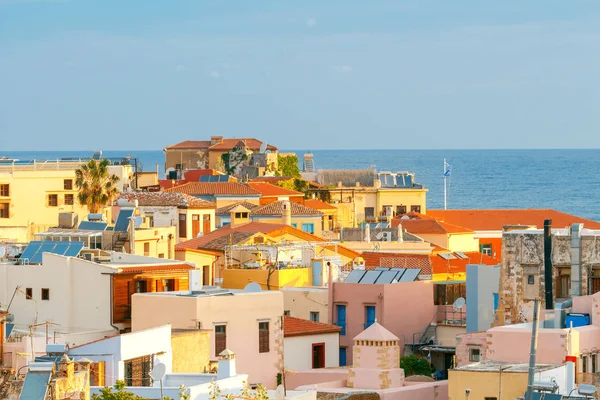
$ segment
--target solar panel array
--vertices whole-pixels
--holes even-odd
[[[457,258],[451,253],[439,253],[438,255],[442,258],[446,260],[455,259]]]
[[[117,217],[114,228],[114,231],[126,232],[128,231],[129,221],[130,219],[133,215],[134,210],[132,209],[125,209],[121,208]]]
[[[199,176],[199,182],[229,182],[230,177],[228,176],[230,175],[207,175],[203,176]]]
[[[78,229],[81,230],[100,231],[104,231],[108,227],[108,223],[103,222],[83,221],[79,224]]]
[[[20,259],[30,264],[38,264],[42,262],[42,256],[44,252],[60,255],[74,257],[78,256],[80,251],[84,248],[84,242],[47,241],[31,241],[21,255]]]
[[[455,254],[459,257],[457,258],[463,259],[467,259],[468,257],[467,255],[462,252],[455,252]]]
[[[346,283],[377,284],[388,284],[396,282],[411,282],[416,280],[422,269],[391,268],[378,267],[373,270],[352,270],[344,282]]]
[[[379,178],[382,187],[413,187],[413,175],[403,174],[380,173]]]

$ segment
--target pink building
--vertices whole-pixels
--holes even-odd
[[[382,400],[442,400],[448,398],[447,381],[422,381],[430,379],[422,377],[420,382],[406,380],[403,369],[399,368],[401,348],[401,340],[378,323],[376,321],[353,339],[353,353],[354,365],[347,369],[299,371],[286,377],[287,383],[291,389],[304,390],[315,389],[319,392],[349,394],[368,391],[377,393]]]
[[[586,383],[595,373],[600,371],[600,292],[590,296],[572,297],[572,307],[563,310],[569,313],[589,314],[591,324],[568,329],[560,316],[554,314],[562,314],[557,310],[542,312],[538,340],[536,362],[540,364],[563,364],[567,356],[577,356],[577,383]],[[456,351],[457,365],[461,366],[484,360],[501,362],[518,363],[524,363],[528,361],[531,340],[532,322],[492,328],[486,331],[470,333],[458,336]]]
[[[438,308],[434,304],[434,286],[432,282],[416,281],[385,284],[373,284],[336,282],[331,286],[329,295],[330,299],[329,322],[341,326],[340,339],[340,366],[353,365],[353,354],[347,349],[353,345],[352,338],[373,324],[375,320],[384,325],[395,335],[399,338],[399,347],[400,355],[404,355],[405,347],[413,344],[413,336],[422,334],[437,315]]]

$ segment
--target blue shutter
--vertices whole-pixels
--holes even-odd
[[[367,306],[365,307],[366,311],[366,322],[364,326],[365,329],[372,325],[375,321],[376,317],[376,311],[375,306]]]
[[[302,230],[308,233],[313,234],[314,234],[314,224],[312,223],[303,223],[302,226]]]
[[[346,333],[346,306],[344,305],[337,305],[337,326],[341,327],[341,330],[340,335],[344,336]]]
[[[346,366],[347,364],[347,358],[346,360],[347,354],[347,348],[345,347],[340,347],[339,350],[339,366]]]
[[[497,293],[493,293],[494,305],[494,311],[497,310],[497,309],[499,305],[499,294]]]

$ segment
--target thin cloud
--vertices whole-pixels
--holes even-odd
[[[312,27],[316,25],[317,23],[316,19],[312,18],[309,18],[306,22],[306,23],[308,27]]]
[[[353,69],[351,66],[347,65],[342,65],[340,66],[335,66],[331,68],[336,72],[349,73],[353,71]]]
[[[176,71],[180,72],[188,70],[186,69],[188,68],[184,65],[180,65],[182,64],[178,65],[177,65],[175,69],[176,69]]]
[[[216,79],[220,78],[221,74],[219,72],[215,71],[214,71],[210,73],[210,77],[214,79]]]

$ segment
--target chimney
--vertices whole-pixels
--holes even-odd
[[[235,354],[231,350],[225,349],[218,356],[218,363],[217,380],[220,380],[233,377],[238,373],[236,373]]]
[[[223,136],[212,136],[210,137],[211,145],[214,145],[223,142]]]
[[[571,297],[580,296],[582,295],[582,274],[581,253],[582,249],[581,242],[581,233],[583,228],[583,224],[580,223],[571,225],[571,249],[570,247],[571,255],[571,289],[570,287]]]
[[[292,222],[291,217],[291,203],[288,201],[283,201],[282,204],[282,209],[283,207],[282,214],[282,223],[285,225],[291,226]]]
[[[553,297],[552,284],[553,280],[552,267],[552,261],[551,257],[552,253],[552,237],[551,228],[552,220],[547,218],[544,222],[544,262],[545,294],[545,309],[549,310],[553,309]]]

